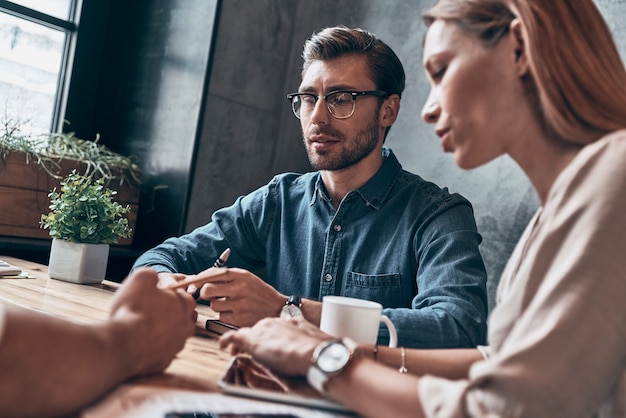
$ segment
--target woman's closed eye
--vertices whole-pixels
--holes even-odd
[[[443,77],[447,69],[447,66],[444,66],[440,67],[434,71],[431,72],[430,77],[433,81],[440,81]]]

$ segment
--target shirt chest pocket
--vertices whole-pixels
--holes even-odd
[[[348,272],[346,280],[345,296],[374,301],[380,303],[385,307],[400,307],[402,303],[401,274],[397,273],[371,275],[353,272]]]

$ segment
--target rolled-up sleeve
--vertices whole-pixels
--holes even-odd
[[[399,345],[422,348],[446,348],[475,347],[486,342],[487,334],[487,300],[486,283],[487,279],[484,264],[478,248],[482,238],[476,230],[471,204],[458,196],[453,196],[444,204],[440,204],[419,229],[413,240],[417,249],[418,270],[414,279],[418,290],[412,301],[412,309],[385,309],[384,313],[391,318],[398,330]]]

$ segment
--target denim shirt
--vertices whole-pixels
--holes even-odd
[[[140,256],[133,268],[149,264],[157,270],[195,274],[209,267],[226,247],[232,250],[226,266],[264,272],[261,276],[281,293],[319,300],[326,295],[341,295],[377,301],[384,306],[383,313],[390,317],[398,330],[398,346],[432,348],[472,347],[485,343],[487,309],[486,272],[479,250],[481,237],[477,231],[471,203],[458,194],[453,194],[403,169],[391,150],[383,148],[384,162],[376,174],[363,186],[349,193],[335,210],[327,194],[319,172],[302,174],[288,173],[277,175],[268,184],[237,200],[232,206],[215,211],[210,222],[179,238],[171,238]],[[380,326],[379,344],[389,341],[386,327]]]

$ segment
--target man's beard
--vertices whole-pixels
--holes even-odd
[[[341,140],[343,146],[348,145],[349,149],[343,149],[339,155],[331,155],[324,152],[319,152],[308,146],[306,140],[304,141],[310,163],[313,168],[317,170],[326,170],[331,171],[344,169],[358,163],[376,149],[379,139],[379,135],[378,114],[369,125],[355,135],[350,142],[347,142],[345,136],[341,133],[329,127],[320,129],[320,133],[328,135]]]

